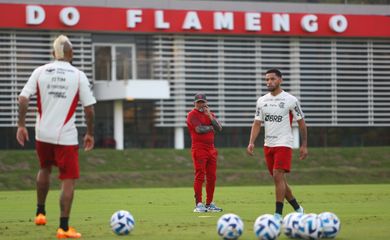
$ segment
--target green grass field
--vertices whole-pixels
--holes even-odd
[[[216,232],[216,223],[222,213],[197,214],[192,212],[193,208],[193,188],[130,188],[128,189],[98,189],[92,190],[80,189],[76,191],[71,221],[71,225],[75,226],[83,235],[83,239],[115,239],[150,240],[173,239],[181,240],[218,239]],[[307,212],[319,213],[325,211],[335,212],[341,220],[341,231],[337,239],[345,240],[376,239],[390,239],[390,184],[385,184],[367,185],[298,185],[293,187],[295,194]],[[55,190],[49,193],[47,204],[48,225],[38,227],[34,225],[33,220],[35,208],[35,191],[0,191],[0,239],[4,240],[25,239],[54,239],[59,217],[58,199],[59,191]],[[225,209],[223,213],[237,213],[243,220],[245,225],[244,234],[240,239],[255,239],[253,232],[253,222],[259,215],[274,212],[274,201],[273,186],[242,186],[240,187],[217,187],[215,198],[216,202]],[[120,237],[114,235],[108,226],[108,222],[112,213],[120,209],[129,210],[135,218],[136,226],[130,236]],[[292,210],[290,206],[286,204],[284,214]],[[279,239],[287,239],[284,235]]]

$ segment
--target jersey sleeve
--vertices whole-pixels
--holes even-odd
[[[93,95],[90,84],[84,72],[80,71],[80,83],[79,94],[81,103],[83,106],[83,107],[92,105],[96,103],[96,100],[94,96]]]
[[[20,94],[20,96],[25,96],[23,97],[29,98],[37,93],[37,85],[39,76],[42,70],[42,67],[39,67],[34,70],[27,82],[23,88]]]
[[[258,99],[256,106],[256,110],[254,119],[260,121],[264,120],[263,119],[261,100],[262,99]]]
[[[290,110],[291,111],[293,115],[296,120],[300,120],[304,118],[304,115],[302,111],[298,100],[297,100],[294,96],[293,101],[291,105]]]

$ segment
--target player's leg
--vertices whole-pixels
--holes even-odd
[[[206,195],[207,193],[206,201],[206,205],[209,205],[213,200],[214,193],[216,180],[217,159],[217,151],[215,150],[209,150],[209,157],[207,158],[206,167]]]
[[[299,205],[296,199],[293,194],[290,186],[288,185],[287,180],[285,177],[286,193],[285,199],[286,197],[286,199],[290,204],[296,212],[298,212],[303,213],[304,211],[303,207]]]
[[[276,202],[275,211],[275,215],[276,215],[281,218],[281,217],[283,213],[284,200],[286,193],[286,186],[284,180],[284,178],[285,170],[281,169],[274,169],[273,172],[273,177],[275,188],[275,198]]]
[[[35,225],[44,225],[47,223],[46,218],[45,202],[50,188],[50,181],[51,167],[54,163],[54,149],[52,144],[36,141],[36,151],[39,159],[40,165],[40,169],[37,174],[36,179],[37,206],[35,221]]]
[[[275,166],[275,156],[276,150],[275,152],[276,147],[266,147],[266,146],[263,148],[265,160],[269,172],[272,177],[273,177],[275,189],[275,216],[279,221],[282,217],[283,207],[283,203],[285,192],[284,194],[285,189],[284,188],[285,186],[280,183],[280,179],[284,177],[283,176],[284,172],[283,172]]]
[[[71,208],[73,200],[75,184],[75,180],[73,179],[63,179],[62,182],[61,192],[60,199],[60,226],[63,230],[67,231],[69,226],[68,227],[68,222],[71,210]]]
[[[72,205],[75,188],[76,181],[79,177],[78,150],[78,146],[61,146],[57,145],[55,153],[56,157],[57,166],[59,167],[59,178],[61,181],[60,209],[60,221],[59,228],[57,231],[57,238],[80,238],[81,234],[76,231],[75,229],[69,226],[69,221]]]
[[[195,207],[194,212],[206,212],[206,209],[202,202],[202,189],[204,181],[205,181],[206,169],[207,152],[204,151],[206,150],[200,149],[192,149],[192,156],[194,168],[194,185],[193,183],[195,202]]]
[[[222,209],[216,206],[213,202],[213,198],[215,189],[216,181],[217,161],[217,156],[218,154],[216,148],[209,150],[209,157],[207,161],[206,168],[206,191],[207,195],[206,200],[206,207],[208,211],[213,212],[220,212],[223,210]]]
[[[50,186],[50,180],[51,168],[41,168],[38,172],[36,179],[37,202],[38,207],[37,212],[37,216],[40,212],[41,213],[45,215],[46,214],[45,209],[45,204],[48,193]]]
[[[275,188],[276,202],[276,206],[275,215],[281,218],[283,212],[284,200],[286,196],[286,192],[288,187],[286,183],[285,174],[289,172],[291,168],[292,153],[292,149],[287,147],[276,147],[272,149],[276,152],[274,152],[274,168],[273,173]]]

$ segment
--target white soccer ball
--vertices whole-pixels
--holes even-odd
[[[330,212],[324,212],[318,215],[318,216],[322,223],[322,237],[325,238],[335,238],[339,232],[340,230],[340,225],[341,223],[339,219],[334,213]]]
[[[244,230],[244,225],[242,221],[239,216],[235,215],[237,214],[227,213],[229,214],[225,214],[220,217],[217,223],[217,232],[220,237],[225,240],[231,240],[238,239],[242,234]]]
[[[317,214],[311,213],[310,214],[306,214],[301,217],[298,224],[298,233],[301,238],[311,240],[316,240],[321,238],[322,230],[322,226],[321,221],[318,216]]]
[[[265,214],[260,216],[256,219],[256,220],[254,224],[254,232],[257,239],[262,240],[272,240],[276,239],[280,235],[281,229],[280,221],[277,220],[273,215],[269,214]]]
[[[113,232],[118,235],[126,235],[128,234],[134,229],[135,223],[133,216],[127,211],[123,210],[119,210],[113,214],[110,221],[110,225]]]
[[[304,215],[301,213],[293,212],[288,214],[284,217],[284,218],[282,222],[282,230],[285,235],[290,238],[298,238],[300,237],[298,233],[298,226],[300,218]]]

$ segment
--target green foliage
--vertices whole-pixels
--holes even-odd
[[[193,177],[193,166],[191,158],[191,150],[157,149],[131,149],[122,151],[98,149],[91,152],[80,151],[80,159],[81,177],[78,183],[78,188],[105,188],[148,187],[186,187],[192,185]],[[309,148],[309,158],[302,161],[298,160],[299,152],[295,150],[291,173],[288,177],[291,184],[298,184],[373,183],[390,183],[390,147],[359,147],[355,148]],[[218,165],[218,186],[268,185],[273,184],[264,164],[261,149],[257,149],[256,157],[248,157],[244,148],[223,148],[219,150]],[[0,151],[0,190],[34,189],[36,173],[38,169],[38,161],[34,151]],[[53,169],[52,183],[58,187],[57,170]]]
[[[258,216],[267,213],[273,213],[274,207],[274,190],[273,186],[216,187],[215,202],[224,209],[224,213],[212,213],[200,214],[192,212],[194,205],[192,188],[141,188],[80,190],[76,191],[70,224],[83,234],[83,239],[104,239],[159,240],[163,239],[178,240],[219,239],[216,233],[216,223],[221,214],[231,212],[239,215],[244,222],[244,233],[240,240],[255,239],[253,232],[253,223]],[[325,185],[293,186],[293,190],[298,200],[304,207],[307,213],[311,212],[318,213],[325,211],[331,211],[337,214],[341,221],[341,231],[337,239],[344,240],[390,239],[390,209],[387,205],[390,201],[390,184],[378,184],[376,185]],[[33,220],[35,209],[35,191],[0,191],[0,240],[37,240],[54,239],[56,230],[58,226],[59,208],[58,203],[59,191],[55,190],[49,193],[47,204],[48,225],[44,226],[35,226]],[[109,225],[109,219],[114,212],[121,209],[129,210],[135,218],[136,223],[134,231],[127,237],[117,237],[111,231]],[[284,214],[291,212],[292,208],[286,203]],[[284,235],[278,239],[287,239]]]

